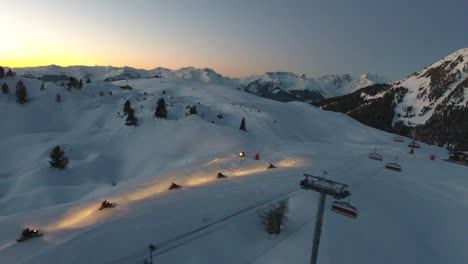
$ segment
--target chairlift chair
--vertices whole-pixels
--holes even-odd
[[[383,160],[383,156],[382,155],[378,153],[374,150],[373,152],[369,153],[368,158],[369,156],[369,160],[370,159],[381,161]]]
[[[334,201],[332,204],[331,211],[351,218],[356,219],[358,215],[358,211],[357,208],[351,205],[347,202],[342,202]]]
[[[389,170],[400,172],[402,171],[402,169],[400,165],[395,162],[388,162],[390,163],[386,163],[385,168]]]

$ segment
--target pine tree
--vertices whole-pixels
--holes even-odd
[[[44,82],[41,84],[40,91],[44,91],[45,89],[45,87]]]
[[[135,114],[135,112],[131,107],[127,114],[127,117],[125,125],[130,126],[137,126],[138,120],[138,119]]]
[[[129,115],[127,114],[131,111],[132,107],[131,109],[131,104],[129,100],[126,100],[125,104],[124,102],[124,106],[123,110],[124,114]]]
[[[80,88],[80,83],[76,78],[72,77],[71,78],[70,76],[69,81],[67,85],[69,91],[70,90],[74,88],[76,89],[80,89],[81,87]]]
[[[198,113],[197,109],[195,105],[191,106],[193,107],[190,107],[189,114],[192,115],[197,115]]]
[[[0,79],[4,78],[5,74],[5,72],[4,68],[0,66]]]
[[[59,103],[61,102],[61,95],[60,94],[56,94],[56,102]]]
[[[131,104],[129,100],[126,100],[123,111],[127,116],[127,118],[125,124],[125,125],[130,126],[137,126],[138,121],[138,117],[137,119],[134,109],[131,106]]]
[[[80,78],[78,85],[78,87],[80,90],[83,86],[83,82]]]
[[[87,82],[88,84],[92,82],[91,81],[89,78],[86,80],[86,84]]]
[[[244,131],[248,131],[246,129],[245,118],[243,118],[241,122],[240,129],[240,130]]]
[[[167,112],[165,100],[162,98],[158,100],[157,105],[155,112],[155,117],[167,119]]]
[[[7,77],[12,77],[16,75],[11,69],[8,69],[7,73],[6,74]]]
[[[9,94],[9,88],[7,84],[8,83],[3,83],[2,87],[1,88],[2,92],[5,94]]]
[[[50,154],[50,159],[49,163],[52,168],[63,169],[65,169],[69,161],[67,157],[65,157],[64,152],[60,147],[60,146],[57,145],[57,146],[53,148]]]
[[[22,104],[26,103],[28,101],[27,94],[26,86],[24,85],[22,81],[19,81],[16,87],[16,97],[17,103]]]
[[[100,91],[99,95],[102,96],[104,96],[104,92],[102,91]]]

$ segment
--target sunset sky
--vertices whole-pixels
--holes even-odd
[[[82,0],[78,1],[54,0],[0,0],[0,14],[3,24],[0,42],[0,65],[14,67],[56,64],[61,66],[78,65],[98,65],[129,66],[148,69],[160,66],[174,69],[186,66],[209,67],[227,76],[236,77],[262,73],[266,71],[289,71],[314,77],[325,74],[370,72],[385,75],[391,78],[399,78],[418,70],[460,48],[468,47],[468,0],[355,0],[293,0],[289,1],[273,0],[160,0]]]

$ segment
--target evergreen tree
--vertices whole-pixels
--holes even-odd
[[[161,118],[167,119],[167,112],[165,100],[162,98],[158,100],[156,109],[155,114],[156,117]]]
[[[129,115],[127,114],[131,111],[132,107],[131,109],[131,104],[129,100],[126,100],[125,104],[124,102],[124,106],[123,110],[124,114]]]
[[[198,113],[197,109],[195,105],[191,106],[193,107],[190,107],[189,114],[192,115],[197,115]]]
[[[56,102],[59,103],[61,102],[61,95],[60,94],[56,94]]]
[[[131,106],[131,104],[129,100],[126,100],[123,111],[127,116],[126,122],[125,125],[130,126],[137,126],[138,121],[138,117],[137,119],[134,109]]]
[[[6,74],[7,77],[12,77],[16,75],[11,69],[8,69],[7,73]]]
[[[243,118],[241,122],[240,129],[240,130],[245,131],[246,131],[246,129],[245,118]]]
[[[83,86],[83,82],[80,78],[78,85],[78,87],[80,90]]]
[[[16,87],[16,99],[19,104],[23,104],[27,102],[28,101],[27,94],[26,86],[24,85],[22,81],[19,81]]]
[[[100,96],[104,96],[104,92],[102,90],[99,94]]]
[[[3,83],[2,87],[1,88],[2,92],[5,94],[9,94],[9,88],[7,84],[8,83]]]
[[[4,68],[0,66],[0,79],[4,78],[5,74],[5,72]]]
[[[69,81],[67,85],[69,91],[70,90],[74,88],[76,89],[80,89],[81,87],[80,88],[80,83],[76,78],[72,77],[71,78],[70,76]]]
[[[40,91],[44,91],[45,89],[45,87],[44,82],[41,84]]]
[[[86,84],[87,82],[88,84],[92,82],[91,81],[89,78],[86,80]]]
[[[60,146],[57,145],[57,146],[53,148],[50,154],[50,159],[49,163],[52,168],[63,169],[65,169],[69,161],[67,157],[65,157],[64,152],[60,147]]]
[[[131,107],[127,114],[127,117],[125,125],[130,126],[137,126],[138,120],[138,119],[135,114],[135,112]]]

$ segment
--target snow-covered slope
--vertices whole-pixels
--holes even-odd
[[[321,99],[343,95],[353,92],[358,89],[377,83],[384,83],[389,81],[385,78],[377,75],[367,73],[354,77],[348,74],[338,75],[327,75],[316,78],[308,78],[304,75],[300,76],[287,72],[269,72],[257,78],[251,79],[245,86],[245,90],[264,97],[281,101],[316,101]]]
[[[395,109],[396,114],[399,115],[393,122],[402,121],[407,125],[416,124],[416,125],[425,124],[434,113],[435,110],[441,105],[449,106],[450,105],[462,107],[468,106],[468,47],[457,51],[427,67],[423,70],[404,79],[395,83],[394,86],[399,86],[404,87],[408,90],[402,100]]]
[[[383,129],[405,133],[409,128],[417,127],[419,136],[427,142],[441,145],[448,144],[457,145],[462,148],[468,148],[468,140],[466,136],[468,131],[468,47],[457,51],[425,68],[421,71],[413,74],[404,79],[383,86],[375,85],[345,96],[322,101],[315,104],[327,109],[347,113],[365,123]]]
[[[467,168],[438,160],[446,154],[443,149],[426,145],[413,156],[407,154],[406,145],[393,142],[393,135],[367,127],[341,113],[327,112],[301,102],[283,103],[259,97],[219,84],[205,83],[188,78],[140,79],[85,84],[82,89],[69,92],[51,83],[46,83],[44,91],[40,91],[41,81],[23,78],[31,101],[21,106],[15,102],[14,88],[20,77],[1,79],[8,84],[12,94],[0,94],[0,151],[0,263],[142,263],[149,255],[147,249],[151,242],[158,247],[154,254],[156,263],[306,263],[309,258],[317,198],[317,193],[297,189],[303,172],[320,174],[326,169],[328,177],[351,185],[352,203],[360,209],[359,219],[353,220],[326,211],[319,258],[320,263],[468,263],[468,252],[463,248],[468,242],[468,232],[463,228],[468,218],[468,206],[464,198],[468,189]],[[289,199],[289,223],[278,237],[269,237],[259,224],[257,211],[284,197]],[[62,146],[70,160],[69,169],[59,171],[49,168],[48,153],[56,145]],[[375,146],[385,156],[385,163],[398,156],[404,172],[396,173],[384,170],[383,163],[367,159],[367,154]],[[137,127],[125,127],[121,109],[128,98],[140,122]],[[20,243],[14,241],[21,229],[27,226],[44,231],[44,237]],[[161,98],[167,100],[168,120],[153,117],[156,101]],[[118,204],[114,209],[98,211],[99,204],[105,198]],[[171,180],[183,185],[181,190],[167,191]],[[186,115],[188,105],[197,107],[198,115]],[[239,130],[240,120],[246,118],[247,133]],[[228,179],[215,179],[218,171],[227,175]],[[179,236],[211,224],[197,233]],[[238,151],[246,151],[246,158],[237,158]],[[268,161],[274,163],[278,168],[267,170]],[[56,94],[61,94],[62,102],[55,102]],[[438,156],[436,161],[429,160],[430,153]],[[119,89],[124,85],[131,85],[132,90]],[[260,160],[253,159],[256,153],[260,153]]]

